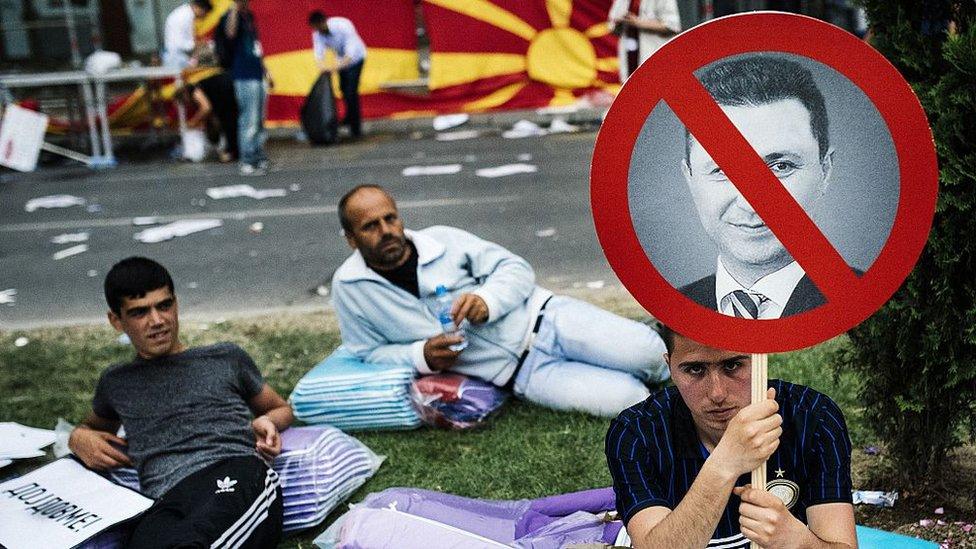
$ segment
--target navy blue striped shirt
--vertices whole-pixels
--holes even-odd
[[[606,455],[613,480],[617,510],[626,525],[638,511],[651,507],[660,506],[674,509],[688,491],[709,454],[699,439],[689,410],[675,387],[669,387],[624,411],[612,422],[606,437]],[[851,446],[843,414],[830,398],[812,389],[778,380],[771,380],[768,386],[776,388],[776,397],[783,420],[780,445],[767,462],[767,489],[782,498],[794,516],[806,524],[806,509],[813,505],[838,502],[852,503],[850,468]],[[732,494],[708,547],[736,548],[748,546],[748,542],[739,531],[738,498]],[[736,487],[750,483],[750,473],[737,479]]]

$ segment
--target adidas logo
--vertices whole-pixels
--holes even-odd
[[[237,484],[237,481],[231,479],[226,475],[225,478],[216,480],[217,488],[218,488],[215,492],[215,494],[234,492],[235,491],[233,487]]]

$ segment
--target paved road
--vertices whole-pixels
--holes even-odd
[[[465,227],[526,257],[535,266],[540,283],[558,290],[597,280],[617,284],[597,242],[588,205],[588,172],[594,132],[510,140],[495,136],[452,142],[437,142],[429,134],[420,139],[376,135],[362,142],[318,150],[296,142],[271,143],[272,172],[264,178],[240,178],[232,166],[129,161],[113,171],[93,172],[83,168],[49,168],[27,176],[5,172],[0,184],[0,290],[17,289],[15,305],[0,305],[0,329],[10,329],[103,320],[105,307],[100,287],[110,264],[133,253],[159,259],[175,275],[182,313],[202,317],[285,308],[324,308],[329,298],[314,294],[349,253],[335,214],[335,203],[344,190],[358,183],[377,182],[387,185],[398,199],[408,228],[447,224]],[[191,218],[222,219],[222,227],[156,244],[141,243],[132,238],[142,228],[131,225],[134,216],[160,216],[163,222]],[[245,197],[210,201],[204,192],[210,187],[248,182],[258,188],[290,188],[287,196],[260,200]],[[64,193],[84,198],[88,205],[26,213],[24,206],[31,198]],[[475,176],[475,169],[517,162],[530,156],[539,173],[489,179]],[[53,245],[52,236],[81,231],[90,232],[89,251],[56,261],[52,255],[73,244]],[[461,163],[464,171],[456,175],[404,177],[400,171],[407,166]],[[255,221],[265,225],[258,235],[247,230]],[[555,236],[538,238],[536,232],[555,228]]]

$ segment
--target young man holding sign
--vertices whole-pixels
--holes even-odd
[[[668,351],[665,356],[675,385],[622,412],[611,424],[606,440],[606,452],[619,512],[636,549],[664,547],[711,547],[727,549],[748,547],[750,540],[765,548],[856,548],[850,473],[850,443],[842,412],[828,397],[808,388],[776,380],[770,382],[766,401],[750,404],[751,355],[707,347],[663,327],[662,335]],[[768,473],[767,491],[753,489],[749,483],[749,473],[766,461]]]
[[[158,501],[139,522],[128,546],[141,548],[200,547],[272,547],[280,539],[282,524],[281,494],[277,475],[266,463],[281,452],[280,432],[289,426],[294,419],[288,403],[264,381],[252,359],[240,347],[227,343],[187,349],[180,339],[177,302],[172,279],[164,267],[147,258],[132,257],[115,264],[104,280],[111,325],[128,336],[137,354],[130,362],[113,365],[102,372],[93,398],[91,415],[69,435],[69,448],[90,468],[103,470],[132,464],[138,469],[141,490]],[[127,440],[114,436],[121,424],[125,428]]]

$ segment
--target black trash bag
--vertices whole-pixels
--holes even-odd
[[[303,130],[312,144],[321,145],[335,144],[338,139],[338,123],[334,97],[329,74],[322,74],[316,81],[302,106],[300,116]]]

